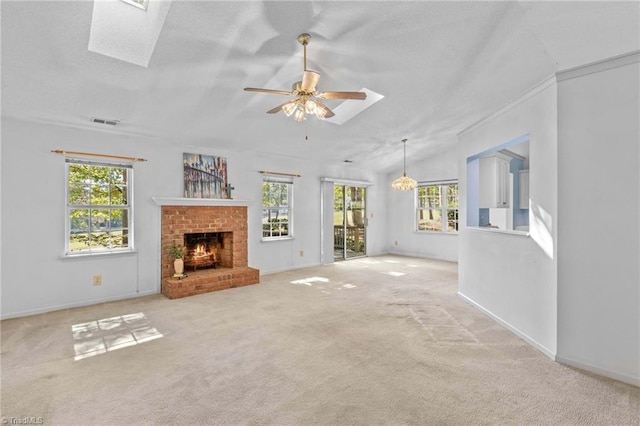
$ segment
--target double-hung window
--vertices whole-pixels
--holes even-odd
[[[262,186],[262,240],[271,240],[284,239],[293,237],[293,177],[268,175],[264,175]]]
[[[458,233],[458,182],[434,183],[427,183],[419,184],[416,193],[416,225],[417,231],[427,231],[453,233]]]
[[[132,192],[133,171],[131,165],[88,161],[70,158],[66,160],[67,192],[66,215],[67,219],[65,251],[66,255],[106,253],[129,251],[133,250],[133,219]]]

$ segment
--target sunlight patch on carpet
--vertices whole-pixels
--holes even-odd
[[[379,264],[383,262],[379,261],[378,261],[370,259],[362,259],[364,260],[359,260],[359,263],[368,264]]]
[[[74,340],[75,361],[102,354],[108,352],[143,343],[163,337],[156,328],[152,327],[149,320],[143,312],[108,318],[72,325],[71,329]]]
[[[322,277],[308,277],[310,278],[305,278],[298,280],[292,281],[289,283],[294,284],[312,286],[314,282],[315,283],[325,283],[330,281],[329,279]]]

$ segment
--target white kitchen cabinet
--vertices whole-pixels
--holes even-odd
[[[529,170],[519,170],[519,209],[529,209]]]
[[[510,202],[511,186],[509,182],[510,157],[499,152],[487,157],[483,157],[479,159],[479,208],[506,208],[510,207]]]

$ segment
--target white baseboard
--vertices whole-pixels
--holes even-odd
[[[311,264],[298,265],[290,267],[280,268],[279,269],[263,271],[264,270],[260,269],[260,276],[267,275],[294,270],[301,269],[318,266],[322,266],[321,265],[320,263],[309,263]]]
[[[555,361],[556,359],[556,354],[537,341],[502,319],[493,313],[458,291],[457,293],[459,297],[479,310],[489,316],[501,325],[509,330],[524,340],[529,344],[540,351],[546,356]]]
[[[67,309],[75,308],[110,302],[146,296],[160,293],[157,289],[155,289],[137,293],[132,293],[111,297],[95,299],[91,299],[82,301],[44,307],[9,313],[0,315],[0,320],[29,316]]]
[[[390,255],[394,255],[419,258],[436,260],[440,261],[444,261],[458,263],[458,258],[449,258],[441,256],[426,255],[424,254],[408,252],[391,250],[388,254]]]
[[[635,377],[594,366],[590,364],[565,358],[560,356],[556,356],[556,361],[560,363],[596,374],[602,376],[603,376],[638,387],[640,387],[640,377]]]
[[[368,257],[372,257],[381,256],[389,254],[391,254],[387,251],[368,251],[366,255]]]
[[[335,264],[335,261],[331,260],[331,261],[324,263],[314,263],[299,265],[271,270],[265,270],[260,269],[260,276],[290,271],[293,270],[302,269],[310,267],[323,266]],[[422,255],[408,253],[394,252],[386,252],[381,252],[369,253],[364,257],[372,257],[390,255],[396,255],[401,256],[412,257],[445,261],[453,262],[457,263],[457,260],[446,259],[444,258],[429,257]]]

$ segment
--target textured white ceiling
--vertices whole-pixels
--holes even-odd
[[[557,71],[640,49],[639,2],[523,2],[515,1],[481,2],[381,1],[377,2],[173,1],[147,68],[89,51],[88,46],[94,4],[90,1],[2,1],[2,116],[67,125],[100,128],[88,121],[93,117],[121,120],[121,125],[112,132],[148,136],[149,140],[206,147],[270,153],[334,164],[353,159],[352,166],[388,170],[402,164],[401,139],[408,138],[407,153],[415,158],[429,156],[456,142],[456,133],[507,103]],[[312,119],[301,125],[281,114],[267,116],[266,111],[287,99],[280,96],[243,92],[245,86],[286,90],[302,76],[302,48],[295,38],[304,31],[313,35],[308,50],[308,67],[321,73],[319,90],[359,90],[364,86],[386,97],[339,127]],[[326,101],[333,108],[341,102]]]

